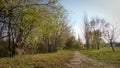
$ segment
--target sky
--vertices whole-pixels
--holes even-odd
[[[120,0],[60,0],[60,2],[64,7],[67,11],[68,15],[68,17],[69,19],[72,24],[75,34],[75,35],[77,39],[78,33],[82,39],[83,35],[81,31],[83,19],[85,12],[89,18],[94,17],[98,17],[106,19],[106,20],[112,24],[117,23],[115,22],[119,23],[120,21]]]

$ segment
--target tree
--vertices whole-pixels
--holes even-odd
[[[7,42],[7,45],[5,44],[7,47],[7,51],[10,57],[11,56],[15,56],[18,51],[16,50],[22,51],[20,52],[25,51],[24,53],[29,53],[29,54],[33,53],[37,53],[41,50],[38,48],[42,47],[43,51],[46,52],[56,52],[58,49],[63,48],[67,38],[64,37],[67,37],[69,35],[70,31],[70,29],[67,23],[67,21],[65,17],[65,9],[59,3],[58,5],[58,0],[48,0],[46,1],[40,0],[40,2],[29,0],[11,0],[9,1],[5,0],[1,0],[0,3],[0,44],[2,41]]]
[[[119,34],[120,36],[119,32],[119,28],[116,26],[120,24],[118,24],[114,26],[115,25],[111,25],[108,23],[106,24],[104,24],[103,31],[103,37],[106,41],[107,42],[109,43],[114,53],[115,51],[113,44],[116,40],[118,37],[119,39]]]
[[[79,49],[77,50],[81,49],[83,44],[82,43],[79,37],[79,36],[78,34],[78,39],[75,39],[74,35],[72,35],[68,37],[66,44],[64,48],[67,49]]]
[[[103,23],[105,23],[104,20],[105,19],[96,18],[98,17],[93,18],[89,21],[87,17],[85,15],[84,19],[84,23],[83,21],[84,27],[84,34],[85,42],[85,46],[88,50],[91,46],[89,45],[92,45],[92,48],[95,48],[95,45],[98,50],[99,48],[100,43],[99,43],[101,39],[102,41],[101,36],[102,36],[101,33],[101,28]]]
[[[86,49],[89,49],[89,29],[90,31],[89,22],[87,16],[85,14],[84,19],[84,23],[83,21],[84,27],[84,32],[85,44]]]
[[[90,32],[89,32],[90,34],[89,35],[90,35],[90,40],[92,41],[90,42],[92,45],[94,49],[96,47],[97,49],[99,49],[100,41],[102,41],[101,37],[102,37],[102,32],[101,32],[101,28],[103,23],[104,24],[105,22],[104,22],[104,19],[97,18],[97,17],[93,18],[93,19],[91,19],[91,21],[90,21]],[[94,47],[94,46],[96,46]]]

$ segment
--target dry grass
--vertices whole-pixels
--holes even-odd
[[[60,51],[56,53],[41,54],[31,55],[17,56],[10,58],[4,58],[0,59],[0,68],[64,68],[64,64],[71,59],[73,52],[74,51]]]

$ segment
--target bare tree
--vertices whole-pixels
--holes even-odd
[[[114,42],[118,39],[116,38],[119,38],[120,33],[119,32],[119,28],[116,26],[119,24],[115,25],[105,24],[103,28],[103,38],[107,41],[105,42],[109,43],[114,53],[115,52],[114,45],[113,47]]]

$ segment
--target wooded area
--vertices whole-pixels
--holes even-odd
[[[32,0],[1,0],[0,3],[0,57],[12,56],[16,55],[31,54],[41,53],[56,52],[61,49],[64,49],[69,48],[71,44],[68,44],[69,42],[74,41],[74,42],[76,41],[71,31],[71,27],[68,23],[66,12],[66,11],[61,4],[58,3],[58,0],[47,0],[43,1],[43,0],[36,1]],[[73,43],[72,45],[74,45]]]

